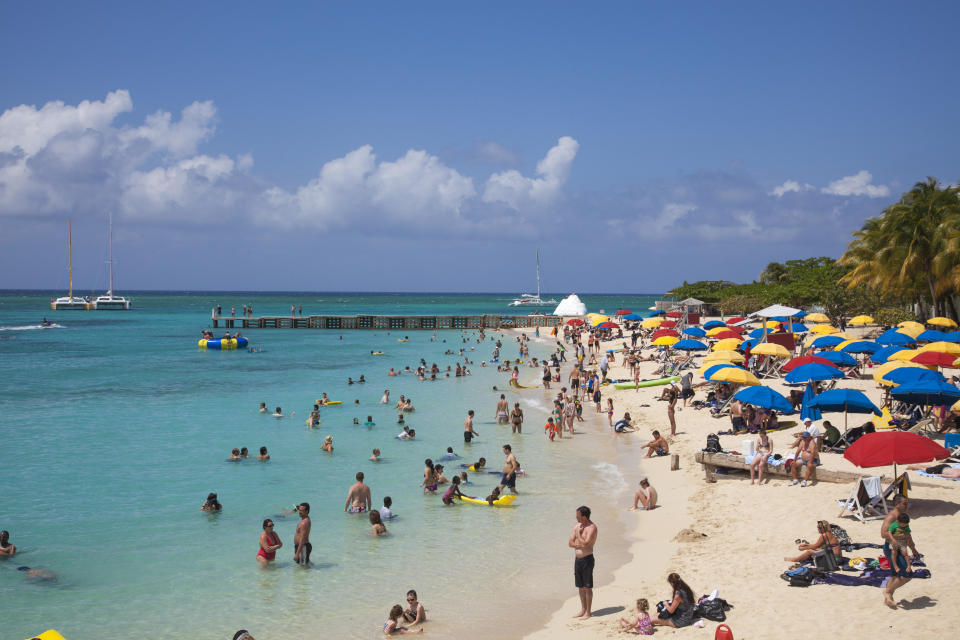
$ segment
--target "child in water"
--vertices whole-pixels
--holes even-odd
[[[494,502],[500,498],[500,491],[499,487],[494,487],[490,495],[486,497],[486,500],[490,506],[493,506]]]
[[[414,631],[400,625],[400,620],[403,615],[403,607],[398,604],[391,608],[388,619],[384,624],[384,635],[416,633],[423,633],[422,627]]]
[[[369,514],[369,520],[372,526],[372,536],[377,537],[389,534],[381,519],[381,515],[379,510],[372,510]]]
[[[637,599],[637,617],[633,620],[629,620],[625,618],[621,618],[619,622],[621,631],[643,635],[653,635],[654,631],[648,611],[648,601],[644,598]]]
[[[449,505],[453,503],[453,497],[462,498],[463,496],[459,487],[461,478],[455,475],[450,486],[442,496],[442,500],[444,504]]]

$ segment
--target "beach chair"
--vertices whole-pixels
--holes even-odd
[[[930,436],[936,433],[936,428],[934,423],[934,419],[931,415],[918,421],[912,426],[904,430],[911,433],[916,433],[921,435]]]
[[[842,453],[845,449],[849,445],[844,437],[835,426],[831,425],[826,427],[822,439],[821,450],[833,452]]]
[[[729,413],[729,405],[734,397],[731,395],[720,405],[715,409],[711,410],[710,415],[714,418],[719,418],[725,416]]]
[[[909,497],[908,493],[911,488],[910,480],[907,472],[904,472],[892,481],[883,491],[882,498],[884,501],[891,502],[898,496]]]
[[[849,513],[862,522],[867,520],[884,519],[889,512],[889,507],[883,496],[881,480],[880,476],[858,478],[849,498],[839,501],[841,508],[838,518]]]

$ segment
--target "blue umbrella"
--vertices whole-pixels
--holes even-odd
[[[643,316],[633,313],[629,314],[627,314],[621,317],[626,320],[642,320]]]
[[[740,367],[731,363],[722,363],[710,367],[704,371],[704,376],[708,381],[713,374],[717,371],[721,369],[730,367],[743,369]]]
[[[812,381],[820,381],[837,378],[843,378],[845,374],[837,368],[817,363],[810,363],[795,368],[788,373],[785,378],[786,382],[791,383],[802,383]]]
[[[779,322],[784,322],[784,323],[788,322],[788,318],[785,316],[774,316],[776,317],[771,317],[767,319]]]
[[[919,367],[901,367],[887,372],[881,378],[900,385],[923,381],[929,381],[938,382],[945,381],[945,377],[940,373],[936,371]]]
[[[876,352],[870,357],[870,361],[876,364],[882,364],[888,361],[889,357],[893,354],[899,351],[905,350],[908,347],[897,345],[891,345],[883,348]]]
[[[703,327],[708,330],[713,328],[720,327],[726,327],[725,323],[715,320],[711,320],[704,324]]]
[[[875,340],[878,344],[886,346],[891,345],[895,345],[908,346],[913,345],[917,342],[913,338],[908,335],[899,332],[893,329],[889,329],[882,334]]]
[[[903,384],[892,391],[891,395],[896,399],[906,403],[932,406],[951,405],[960,399],[960,390],[955,386],[945,382],[936,382],[928,380],[920,380],[916,382]]]
[[[799,322],[795,322],[792,326],[793,332],[798,333],[804,333],[809,331],[807,326]]]
[[[947,334],[944,332],[937,330],[928,329],[919,334],[916,338],[917,341],[929,341],[927,342],[945,341]]]
[[[752,338],[743,341],[738,347],[738,350],[742,352],[749,346],[751,349],[759,343],[759,338]]]
[[[956,343],[960,343],[960,331],[954,331],[950,332],[946,332],[943,341]]]
[[[707,332],[703,329],[698,327],[688,327],[682,331],[682,333],[690,336],[697,337],[705,337]]]
[[[881,345],[871,341],[856,341],[842,347],[841,351],[848,353],[874,353],[878,351],[882,348]]]
[[[662,310],[658,310],[651,313],[650,313],[648,317],[651,317],[662,316],[666,314],[666,312]]]
[[[815,348],[821,348],[834,347],[841,343],[846,341],[846,339],[839,336],[827,335],[829,336],[822,336],[816,339],[812,342],[811,346]]]
[[[861,413],[872,413],[876,415],[882,415],[881,411],[860,391],[849,389],[833,389],[824,392],[815,397],[811,404],[824,411],[831,412],[844,411],[844,432],[847,428],[847,416],[848,412]]]
[[[748,333],[749,338],[756,339],[754,340],[760,339],[763,335],[763,329],[758,328],[753,330]]]
[[[785,414],[793,413],[794,410],[790,402],[783,395],[768,387],[760,385],[746,387],[735,394],[733,398],[742,402],[766,409],[773,409]]]
[[[697,340],[687,339],[676,342],[671,348],[687,351],[696,350],[704,350],[709,349],[707,345]]]
[[[824,351],[817,354],[817,357],[822,357],[832,362],[836,366],[855,366],[857,363],[856,359],[852,356],[842,351]]]
[[[805,311],[800,311],[797,313],[790,317],[797,318],[802,318],[806,316],[807,315]]]
[[[804,393],[801,408],[801,419],[804,420],[808,418],[812,420],[820,420],[822,416],[819,408],[812,406],[812,402],[815,396],[812,383],[808,382]]]

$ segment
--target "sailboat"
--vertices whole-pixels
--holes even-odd
[[[510,303],[510,306],[521,306],[540,305],[556,303],[556,299],[542,300],[541,295],[540,270],[539,250],[537,250],[536,258],[537,270],[537,291],[536,295],[524,293]]]
[[[93,302],[95,310],[130,310],[130,301],[122,296],[114,295],[114,283],[112,243],[112,213],[109,222],[109,289],[104,295],[98,296]]]
[[[68,217],[68,266],[69,292],[67,297],[60,297],[55,299],[51,299],[51,309],[56,310],[90,310],[95,308],[89,300],[81,297],[76,297],[73,295],[72,272],[72,237],[71,222]]]

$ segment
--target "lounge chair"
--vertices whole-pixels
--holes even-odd
[[[908,497],[908,493],[911,488],[910,480],[907,471],[896,477],[884,490],[881,497],[885,501],[891,502],[899,496]]]
[[[869,520],[885,518],[889,511],[889,506],[884,497],[884,493],[881,489],[882,485],[880,476],[858,478],[849,498],[838,501],[842,509],[837,517],[843,517],[847,512],[851,514],[862,522]]]

